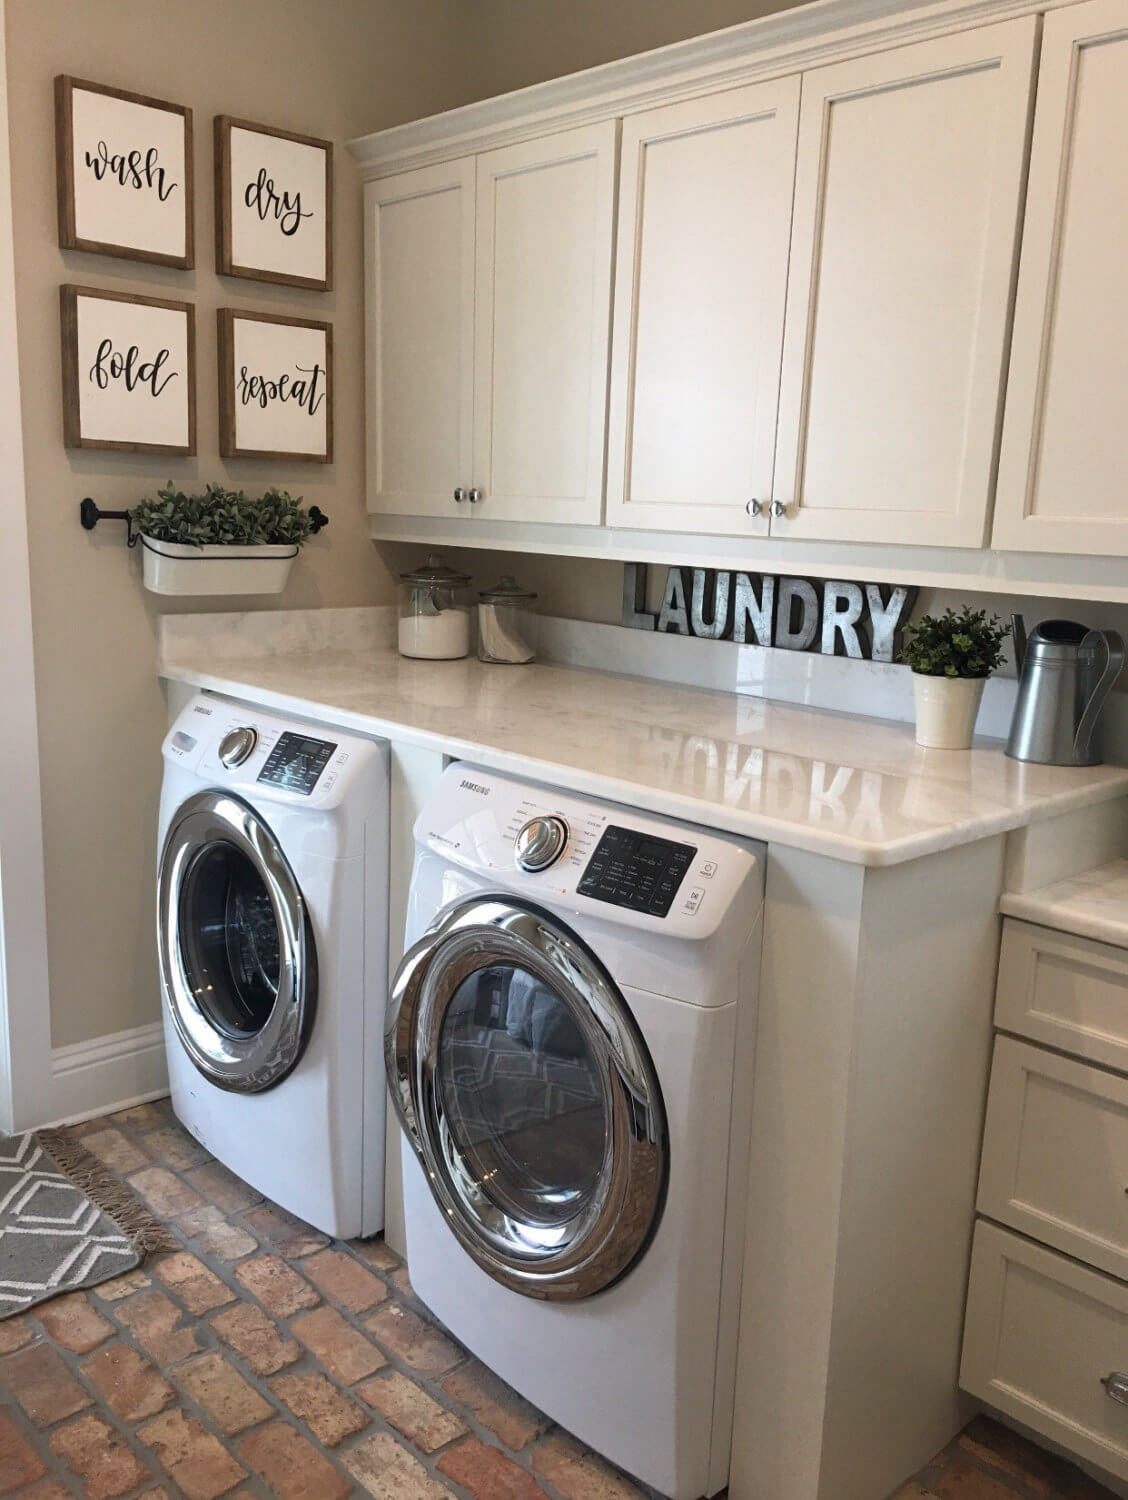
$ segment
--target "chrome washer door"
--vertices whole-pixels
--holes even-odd
[[[305,904],[292,869],[267,825],[244,800],[220,791],[201,793],[185,801],[170,825],[160,859],[158,882],[158,943],[164,998],[181,1043],[198,1070],[211,1082],[230,1091],[254,1093],[274,1087],[293,1069],[302,1054],[312,1023],[317,993],[316,950]]]
[[[655,1071],[636,1024],[610,976],[578,936],[534,906],[496,895],[464,899],[444,909],[424,937],[405,955],[394,982],[384,1054],[395,1106],[441,1211],[465,1249],[497,1282],[533,1298],[571,1301],[596,1294],[624,1276],[644,1252],[659,1222],[669,1173],[666,1118]]]

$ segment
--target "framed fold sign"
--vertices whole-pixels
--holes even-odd
[[[225,308],[218,309],[220,418],[220,452],[223,457],[265,457],[284,460],[331,463],[333,454],[332,328],[328,323]]]
[[[215,118],[216,230],[216,264],[218,273],[327,291],[332,283],[332,143],[224,116]]]
[[[194,265],[192,110],[175,104],[61,75],[55,78],[56,146],[59,244],[68,248],[188,268]]]
[[[188,303],[67,285],[61,286],[64,440],[67,447],[188,455],[196,453],[195,360],[194,308]]]

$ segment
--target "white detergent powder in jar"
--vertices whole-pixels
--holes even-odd
[[[402,656],[419,659],[448,660],[466,657],[470,649],[470,607],[459,595],[470,582],[469,575],[460,574],[446,566],[439,555],[431,554],[423,566],[401,574],[398,631],[398,649]]]

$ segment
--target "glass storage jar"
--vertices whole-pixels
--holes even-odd
[[[478,658],[485,663],[523,664],[534,660],[536,620],[535,609],[536,593],[523,590],[511,575],[502,576],[496,587],[479,593],[478,618]]]
[[[400,654],[407,657],[437,660],[459,659],[468,655],[470,643],[470,607],[459,595],[470,582],[469,575],[461,574],[446,566],[439,555],[431,554],[422,566],[401,574],[398,631],[398,647]]]

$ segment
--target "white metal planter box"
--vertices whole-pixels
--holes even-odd
[[[249,595],[277,594],[283,590],[299,548],[294,544],[240,545],[207,544],[200,546],[163,541],[142,535],[144,587],[152,592],[168,596]]]

